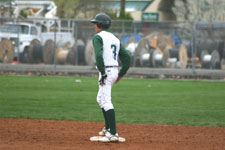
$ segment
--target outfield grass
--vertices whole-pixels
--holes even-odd
[[[225,82],[201,81],[184,81],[164,80],[142,79],[123,79],[121,82],[113,87],[112,99],[115,107],[117,122],[126,123],[143,123],[152,124],[175,125],[208,126],[221,126],[225,127]],[[103,117],[96,101],[96,96],[98,89],[97,78],[59,77],[33,76],[4,76],[0,75],[0,118],[24,118],[39,119],[62,120],[101,122],[103,121]],[[76,82],[76,80],[80,81],[82,82]]]

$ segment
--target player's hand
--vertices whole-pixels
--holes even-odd
[[[115,84],[119,82],[121,78],[119,75],[117,79],[115,82]]]
[[[105,75],[104,73],[101,77],[100,81],[99,79],[99,83],[102,87],[105,83],[105,81],[107,77],[106,73]]]

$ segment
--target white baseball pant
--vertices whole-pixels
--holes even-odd
[[[100,107],[104,109],[106,111],[111,110],[109,109],[114,109],[114,107],[111,101],[111,91],[112,87],[116,80],[118,76],[118,68],[116,67],[109,67],[111,68],[106,68],[105,71],[107,75],[107,77],[105,81],[105,84],[103,86],[99,85],[99,90],[97,96],[97,101]],[[99,71],[99,81],[101,78],[101,74]]]

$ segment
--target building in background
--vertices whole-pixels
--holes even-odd
[[[167,21],[176,20],[176,18],[172,10],[172,8],[174,5],[174,0],[126,0],[125,9],[126,12],[131,14],[131,15],[135,21]],[[120,8],[120,0],[112,0],[108,1],[104,1],[109,3],[107,4],[109,5],[105,4],[107,5],[109,9],[115,10],[119,12]]]

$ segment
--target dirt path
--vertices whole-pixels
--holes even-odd
[[[0,150],[115,150],[113,149],[120,150],[225,150],[225,128],[219,127],[195,127],[173,126],[144,125],[117,124],[119,135],[125,137],[127,141],[124,143],[106,143],[90,142],[89,139],[92,136],[97,135],[98,131],[103,127],[103,123],[76,122],[68,121],[31,120],[20,119],[0,119]]]

